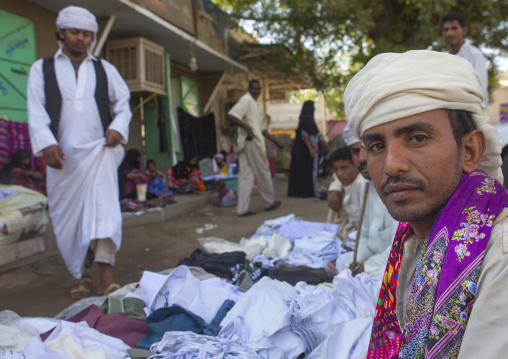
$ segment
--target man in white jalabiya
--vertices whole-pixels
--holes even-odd
[[[90,295],[92,286],[90,269],[85,270],[85,258],[90,247],[100,268],[99,295],[105,295],[119,288],[112,278],[116,252],[120,249],[122,220],[119,203],[117,169],[123,157],[124,150],[121,144],[127,142],[131,115],[129,103],[131,93],[118,71],[109,63],[92,56],[91,52],[95,44],[98,25],[93,14],[81,7],[69,6],[59,12],[56,23],[58,40],[60,48],[54,56],[38,60],[32,66],[28,82],[27,97],[28,121],[33,152],[44,157],[47,167],[47,187],[50,213],[58,245],[68,270],[77,280],[71,291],[71,297],[79,299]]]
[[[442,34],[446,42],[450,47],[450,53],[464,58],[472,64],[480,79],[481,85],[485,93],[485,99],[482,103],[487,107],[489,102],[488,95],[488,82],[487,59],[479,49],[470,43],[465,41],[465,36],[467,35],[468,31],[465,20],[462,14],[457,12],[450,12],[441,19],[441,26]]]
[[[347,252],[339,256],[335,263],[340,272],[348,267],[352,270],[354,274],[365,272],[374,277],[382,277],[391,247],[392,240],[397,228],[398,222],[393,219],[375,189],[370,176],[367,166],[367,157],[365,149],[357,138],[353,136],[347,125],[343,133],[343,135],[346,144],[350,148],[354,164],[369,185],[368,189],[364,215],[359,239],[356,263],[353,263],[353,252]],[[363,186],[360,201],[363,202],[363,198],[365,194]]]

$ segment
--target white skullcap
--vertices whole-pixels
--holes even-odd
[[[342,134],[344,141],[348,147],[350,147],[356,143],[360,142],[360,140],[358,138],[354,137],[349,128],[349,125],[346,125],[346,126],[344,129]]]
[[[398,119],[424,112],[439,109],[463,110],[471,112],[477,128],[484,133],[486,140],[486,151],[478,169],[485,171],[490,176],[502,181],[500,153],[503,145],[496,129],[489,124],[489,117],[485,107],[480,103],[486,98],[479,78],[471,64],[467,60],[455,55],[425,50],[414,50],[402,54],[392,53],[380,54],[369,61],[365,67],[354,76],[347,86],[344,95],[346,116],[352,135],[361,138],[366,130]]]
[[[89,31],[94,33],[98,33],[98,25],[95,16],[88,10],[84,8],[76,6],[68,6],[61,10],[58,15],[56,22],[57,29],[77,29]]]

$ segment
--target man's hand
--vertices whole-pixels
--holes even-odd
[[[254,135],[252,129],[245,130],[247,131],[247,140],[249,140],[249,141],[253,139],[254,137]]]
[[[338,191],[329,191],[328,194],[329,199],[328,204],[329,208],[333,210],[335,212],[339,212],[340,209],[342,205],[342,193]]]
[[[61,161],[65,160],[65,158],[64,154],[60,146],[56,145],[53,145],[46,147],[42,152],[45,163],[47,165],[53,168],[58,169],[62,169],[63,167],[63,162]]]
[[[360,273],[364,272],[364,266],[362,262],[361,264],[355,263],[351,263],[350,267],[348,268],[352,271],[352,275],[355,276]]]
[[[26,175],[35,179],[43,179],[43,174],[40,172],[28,170],[24,172],[26,173]]]
[[[119,132],[118,132],[114,130],[107,130],[105,134],[106,137],[105,146],[112,147],[114,147],[118,145],[121,141],[122,137]]]

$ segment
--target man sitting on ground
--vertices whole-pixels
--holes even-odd
[[[489,118],[482,103],[485,97],[478,75],[468,61],[453,55],[423,50],[397,54],[381,54],[372,59],[349,83],[345,92],[346,115],[352,133],[362,139],[367,150],[369,173],[380,196],[394,218],[401,221],[394,239],[377,305],[368,358],[504,358],[508,348],[506,337],[508,310],[505,302],[508,294],[508,193],[496,179],[501,180],[500,159],[501,144],[498,133],[489,123]]]
[[[382,275],[391,247],[391,243],[397,227],[397,223],[392,217],[378,195],[372,183],[367,166],[367,161],[365,149],[359,140],[354,137],[347,126],[342,134],[351,151],[354,165],[369,185],[367,195],[363,221],[361,228],[361,233],[358,244],[357,262],[353,263],[353,252],[345,253],[338,257],[336,264],[339,271],[348,267],[353,270],[354,274],[365,272],[377,276]],[[365,184],[361,190],[361,204],[365,193]]]
[[[348,234],[357,230],[361,208],[361,194],[364,187],[364,180],[353,163],[351,152],[346,145],[334,151],[330,156],[330,161],[332,162],[335,172],[335,179],[330,186],[328,191],[329,201],[329,207],[327,222],[341,225],[338,234],[346,245],[348,239]]]

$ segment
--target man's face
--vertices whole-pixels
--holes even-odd
[[[63,39],[63,49],[65,53],[73,57],[81,57],[85,56],[94,38],[93,32],[88,31],[84,30],[74,29],[59,29],[59,34],[61,39]]]
[[[248,89],[249,92],[254,99],[257,100],[261,92],[261,88],[260,83],[256,82],[252,82]]]
[[[151,162],[147,164],[147,170],[152,172],[157,170],[156,165],[155,163]]]
[[[336,175],[340,182],[345,186],[351,184],[356,178],[358,174],[358,171],[353,165],[350,161],[342,159],[333,162],[333,165],[336,171]]]
[[[434,110],[410,116],[377,126],[364,132],[363,139],[367,151],[369,172],[371,176],[375,187],[393,218],[399,221],[406,221],[418,223],[431,223],[439,211],[446,203],[458,186],[462,176],[462,156],[453,135],[452,129],[445,111],[441,110]]]
[[[446,43],[450,46],[460,45],[462,44],[467,33],[467,27],[462,27],[457,19],[452,21],[447,21],[443,23],[442,30],[442,35]]]
[[[368,171],[367,164],[367,158],[365,149],[360,142],[353,144],[350,148],[353,160],[353,164],[355,168],[359,171],[362,176],[368,180],[372,179],[371,178]]]

